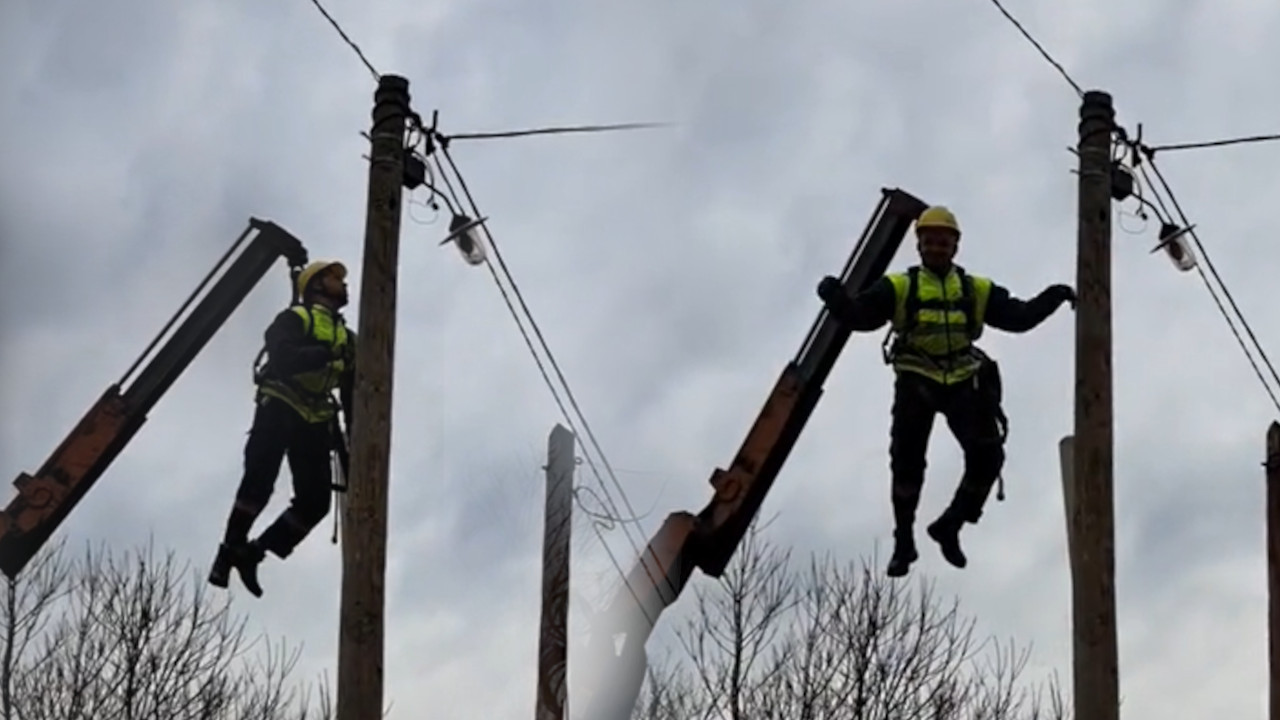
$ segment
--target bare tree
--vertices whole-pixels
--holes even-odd
[[[634,720],[690,720],[705,714],[705,708],[700,708],[699,681],[693,678],[674,662],[668,661],[653,663],[646,669],[646,679],[636,704]]]
[[[31,651],[33,642],[42,635],[52,616],[50,609],[68,592],[69,568],[63,553],[63,541],[59,541],[43,552],[37,554],[16,579],[6,579],[3,610],[0,619],[3,629],[3,650],[0,659],[0,711],[4,720],[15,720],[18,716],[14,698],[14,686],[23,682],[22,675],[39,671],[47,659],[46,655]]]
[[[735,720],[743,720],[746,702],[760,691],[760,684],[769,676],[755,671],[767,658],[768,651],[779,642],[779,633],[784,629],[783,616],[795,605],[796,581],[787,571],[791,553],[766,544],[757,526],[753,526],[745,537],[729,569],[714,590],[696,587],[698,615],[696,619],[675,632],[692,662],[708,717],[721,717],[720,712]]]
[[[4,683],[4,720],[232,720],[326,720],[332,717],[327,683],[321,686],[318,706],[312,705],[313,688],[290,681],[300,651],[266,638],[250,639],[245,632],[245,619],[231,614],[228,599],[215,600],[199,573],[177,563],[171,551],[159,558],[151,545],[128,553],[88,550],[78,562],[68,562],[60,546],[43,552],[17,582],[10,582],[2,622],[5,628]],[[257,654],[249,654],[261,640],[264,646]]]
[[[678,700],[680,717],[743,720],[1059,720],[1070,717],[1055,677],[1036,685],[1022,681],[1029,653],[1013,644],[977,639],[973,620],[962,616],[956,602],[944,604],[927,581],[917,587],[884,577],[874,559],[841,565],[827,558],[813,558],[804,572],[791,569],[789,553],[775,548],[754,525],[718,584],[698,590],[698,613],[676,632],[685,657],[650,673],[633,717],[637,720],[667,720],[666,708]]]

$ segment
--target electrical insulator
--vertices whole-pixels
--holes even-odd
[[[1194,252],[1186,240],[1186,236],[1194,226],[1183,228],[1167,223],[1162,223],[1160,234],[1160,242],[1151,252],[1163,250],[1179,270],[1185,272],[1192,270],[1198,265]]]

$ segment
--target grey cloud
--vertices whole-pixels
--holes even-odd
[[[993,8],[715,8],[673,3],[627,8],[565,3],[541,13],[493,2],[432,9],[387,2],[362,14],[342,3],[330,7],[382,71],[408,74],[419,111],[440,107],[444,132],[629,120],[675,120],[676,128],[623,134],[457,143],[452,150],[611,462],[650,473],[618,473],[647,533],[672,509],[702,507],[711,469],[728,461],[817,309],[816,279],[839,268],[885,184],[955,206],[968,231],[963,262],[1028,297],[1050,282],[1074,281],[1074,95]],[[4,10],[4,174],[4,395],[11,412],[0,436],[7,471],[32,468],[144,345],[252,214],[281,222],[320,256],[343,257],[358,269],[364,207],[364,140],[373,89],[367,74],[310,5],[245,9],[132,3],[102,12],[46,3],[31,11]],[[503,716],[527,710],[532,689],[542,487],[538,467],[556,410],[485,270],[465,267],[450,248],[436,248],[442,228],[405,219],[402,242],[387,666],[397,716],[431,703],[446,717]],[[1269,409],[1199,281],[1146,254],[1155,231],[1129,235],[1115,234],[1118,556],[1126,710],[1138,717],[1213,709],[1238,715],[1257,708],[1265,612],[1260,596],[1259,455]],[[1189,3],[1013,9],[1083,83],[1113,89],[1125,125],[1144,122],[1151,142],[1273,130],[1263,43],[1275,10]],[[1071,428],[1072,318],[1066,310],[1030,336],[987,338],[1005,365],[1013,427],[1008,499],[967,535],[975,567],[955,573],[930,554],[920,567],[994,632],[1036,642],[1036,663],[1069,669],[1069,607],[1056,443]],[[170,543],[202,569],[222,528],[251,411],[248,369],[266,321],[287,295],[279,265],[195,363],[62,532],[72,538]],[[766,505],[778,540],[849,557],[887,546],[887,371],[874,333],[851,343],[804,438]],[[1267,146],[1158,157],[1267,348],[1271,244],[1257,222],[1277,190]],[[263,628],[307,642],[307,674],[333,667],[339,564],[326,523],[294,559],[267,569],[268,599],[242,605]],[[577,584],[594,601],[614,570],[582,517],[575,545]],[[923,514],[941,507],[959,474],[959,453],[939,427]],[[1170,640],[1169,628],[1218,629],[1244,649]],[[604,537],[625,568],[633,548],[616,530]],[[282,597],[284,587],[312,600],[304,612]],[[287,471],[270,514],[286,501]]]

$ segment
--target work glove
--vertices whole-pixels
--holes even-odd
[[[842,283],[836,278],[832,276],[825,276],[820,282],[817,289],[818,295],[828,306],[838,303],[840,297],[846,295]]]
[[[853,302],[841,283],[836,277],[826,276],[820,282],[818,286],[818,295],[824,302],[825,306],[832,316],[841,321],[845,320],[853,313]]]
[[[1077,297],[1075,292],[1070,286],[1063,284],[1057,284],[1050,287],[1045,291],[1047,295],[1055,301],[1055,305],[1059,306],[1064,302],[1069,303],[1072,309],[1076,309]]]

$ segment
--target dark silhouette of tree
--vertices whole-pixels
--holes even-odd
[[[230,612],[229,598],[215,599],[201,575],[176,562],[172,552],[159,557],[150,545],[127,553],[88,549],[77,561],[69,559],[61,542],[42,551],[16,580],[7,582],[0,620],[4,655],[0,663],[0,711],[4,720],[325,720],[333,717],[327,685],[320,688],[318,705],[311,702],[312,687],[295,683],[289,678],[300,653],[264,637],[251,639],[245,634],[245,619]],[[263,647],[251,654],[260,640]]]
[[[1070,716],[1055,676],[1035,685],[1022,680],[1029,653],[1013,644],[975,638],[974,621],[961,615],[957,602],[943,603],[929,582],[912,583],[886,578],[875,559],[845,564],[814,557],[803,570],[793,569],[789,551],[774,547],[754,525],[723,577],[716,584],[696,587],[697,614],[676,630],[681,650],[651,666],[633,715],[634,720],[686,720],[731,718],[735,720],[1064,720]]]

